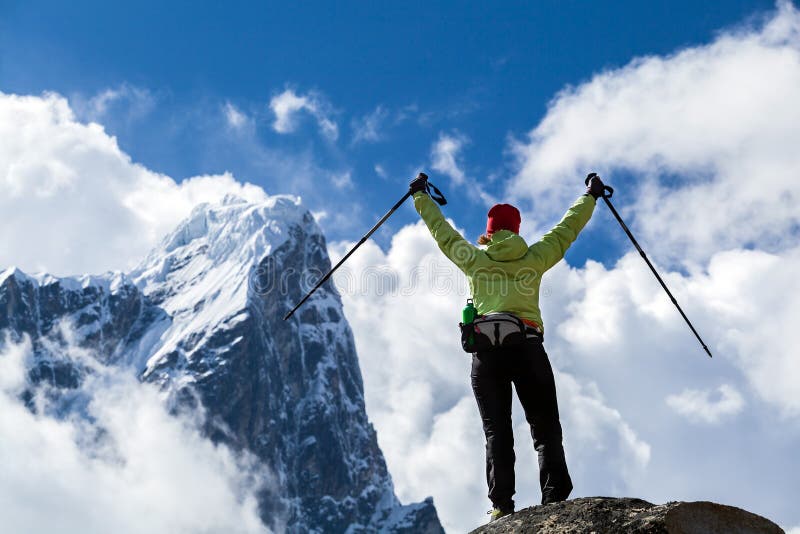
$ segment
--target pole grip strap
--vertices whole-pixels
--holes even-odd
[[[444,196],[440,190],[436,186],[429,182],[427,182],[427,191],[430,196],[434,200],[441,206],[448,204]],[[433,189],[435,195],[429,190]]]

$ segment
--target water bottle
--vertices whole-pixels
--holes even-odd
[[[474,306],[472,299],[467,299],[467,303],[462,312],[462,323],[466,325],[467,324],[471,324],[474,320],[477,314],[477,310]]]
[[[474,320],[477,315],[477,311],[473,303],[473,299],[467,299],[467,304],[462,310],[462,323],[465,325],[473,323]],[[470,346],[474,344],[474,334],[470,334],[468,341]]]

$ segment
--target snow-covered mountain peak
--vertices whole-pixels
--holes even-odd
[[[286,195],[271,196],[264,202],[252,203],[233,195],[227,195],[220,204],[199,204],[187,218],[150,253],[141,265],[131,273],[131,277],[148,293],[152,293],[156,286],[176,277],[184,278],[183,284],[195,284],[198,277],[207,276],[211,270],[216,271],[234,269],[229,275],[246,274],[252,266],[289,238],[291,227],[301,226],[306,234],[322,234],[310,213],[301,204],[297,197]]]
[[[188,217],[151,252],[142,264],[131,273],[131,278],[147,297],[165,311],[171,320],[154,345],[145,347],[150,356],[145,368],[151,369],[162,361],[164,356],[176,352],[181,341],[188,338],[203,339],[217,331],[230,329],[248,317],[247,308],[248,295],[254,271],[259,262],[299,232],[308,236],[322,233],[312,216],[296,196],[280,195],[270,197],[264,202],[254,203],[229,195],[221,203],[198,205]]]
[[[0,284],[4,283],[8,279],[13,277],[18,278],[22,277],[26,278],[30,278],[28,275],[15,266],[11,266],[3,270],[0,274]]]
[[[286,227],[300,223],[308,224],[307,210],[302,207],[299,198],[287,195],[278,195],[270,197],[264,202],[252,203],[234,195],[226,195],[220,203],[216,204],[203,203],[194,208],[190,216],[163,240],[162,244],[152,252],[156,255],[162,256],[198,240],[204,240],[213,245],[206,253],[217,259],[233,252],[238,252],[238,256],[248,259],[251,254],[259,258],[270,251],[265,247],[278,245],[284,240]],[[309,230],[319,232],[318,228],[314,225]]]

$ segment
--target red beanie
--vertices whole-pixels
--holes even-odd
[[[489,211],[486,232],[490,237],[495,232],[501,230],[509,230],[515,233],[519,233],[521,218],[520,213],[517,208],[509,204],[495,204]]]

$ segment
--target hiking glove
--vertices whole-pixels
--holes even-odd
[[[587,178],[589,181],[586,192],[586,194],[592,195],[595,200],[600,197],[604,196],[604,185],[602,181],[599,176],[595,173],[591,173]]]
[[[413,194],[417,192],[423,192],[427,193],[428,184],[427,182],[428,178],[426,174],[420,173],[417,178],[410,182],[409,189],[410,193]]]

